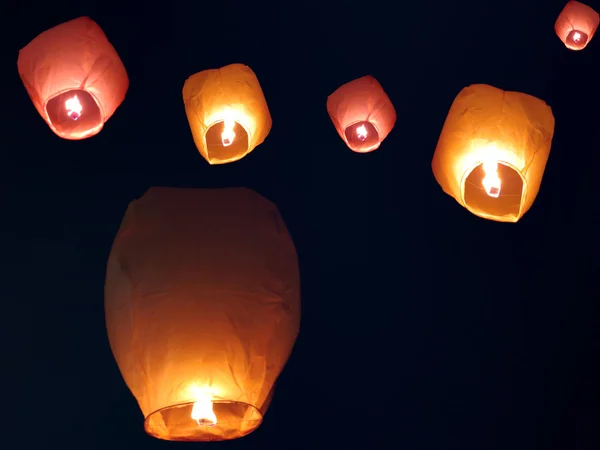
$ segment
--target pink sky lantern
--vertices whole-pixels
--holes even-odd
[[[327,104],[327,109],[331,119],[338,133],[350,149],[358,153],[366,153],[376,150],[394,127],[396,120],[396,112],[391,101],[377,80],[373,77],[368,75],[349,82],[341,86],[328,97]]]
[[[582,3],[575,1],[570,1],[565,7],[559,15],[555,24],[555,32],[568,49],[575,50],[583,50],[591,40],[598,27],[600,20],[599,14],[592,8]]]
[[[88,17],[81,17],[61,24],[41,33],[19,52],[18,61],[18,71],[25,87],[37,110],[55,134],[65,139],[76,140],[86,139],[97,134],[123,101],[129,86],[129,79],[125,68],[120,58],[100,27]]]

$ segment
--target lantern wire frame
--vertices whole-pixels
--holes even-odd
[[[163,440],[185,442],[211,442],[235,439],[243,437],[255,431],[261,424],[263,420],[263,413],[256,407],[244,402],[224,400],[212,400],[213,410],[217,419],[217,423],[213,425],[200,424],[191,418],[194,401],[181,403],[162,408],[148,415],[144,422],[144,430],[151,436]]]
[[[462,201],[466,209],[473,214],[486,218],[491,218],[495,220],[504,217],[506,221],[512,221],[522,216],[524,206],[528,187],[526,178],[522,174],[515,165],[503,160],[497,160],[498,169],[501,174],[500,178],[503,180],[503,188],[499,197],[495,198],[489,196],[483,187],[481,181],[483,177],[483,167],[484,161],[479,161],[470,168],[465,171],[461,181],[461,191]],[[514,179],[518,178],[520,183],[511,182],[506,182],[509,177]]]
[[[231,162],[238,160],[240,154],[246,155],[251,151],[250,144],[252,141],[252,134],[249,128],[245,126],[244,121],[239,121],[234,119],[235,126],[234,127],[235,138],[230,146],[223,146],[221,139],[221,125],[226,122],[222,118],[218,118],[208,125],[202,137],[204,141],[207,151],[207,156],[214,162],[218,161]]]

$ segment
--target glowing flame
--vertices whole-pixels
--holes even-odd
[[[581,38],[581,34],[579,32],[575,32],[573,35],[573,41],[577,43],[579,42]]]
[[[359,140],[364,141],[367,137],[368,133],[366,127],[363,125],[362,125],[356,128],[356,134]]]
[[[217,424],[217,418],[214,412],[213,407],[213,403],[210,396],[207,394],[202,395],[197,395],[197,401],[194,402],[191,414],[191,418],[196,421],[199,426],[213,426]]]
[[[483,186],[488,196],[495,198],[499,197],[501,190],[501,181],[498,174],[498,163],[495,161],[487,161],[483,163],[483,168],[485,175],[482,181]]]
[[[81,116],[82,110],[82,106],[75,94],[73,97],[65,101],[65,107],[67,111],[68,116],[74,120],[77,120]]]
[[[224,147],[228,146],[232,144],[236,136],[234,130],[235,125],[235,121],[228,117],[223,122],[223,132],[221,133],[222,143]]]

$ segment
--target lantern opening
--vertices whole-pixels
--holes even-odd
[[[522,176],[516,169],[502,162],[492,164],[487,162],[478,164],[464,179],[464,202],[466,207],[475,214],[490,217],[513,217],[518,218],[520,214],[524,188],[525,184]]]
[[[103,125],[101,110],[93,96],[85,90],[69,90],[54,97],[47,101],[46,106],[46,112],[50,122],[58,134],[64,137],[78,138],[88,135],[90,131],[98,128]]]
[[[566,40],[566,46],[570,49],[575,50],[579,50],[583,49],[587,45],[588,39],[588,35],[581,31],[574,29],[568,33]]]
[[[380,145],[379,134],[375,126],[371,122],[365,121],[361,121],[348,126],[344,131],[346,139],[348,145],[353,151],[363,153],[377,149]]]
[[[224,120],[215,123],[208,128],[205,136],[208,160],[211,161],[226,161],[236,159],[240,156],[248,152],[249,138],[247,131],[238,122],[231,120]]]
[[[198,405],[202,402],[188,402],[164,408],[152,413],[145,419],[144,426],[146,432],[153,437],[160,439],[174,441],[203,442],[229,440],[242,437],[252,432],[261,424],[263,417],[258,408],[246,403],[229,401],[215,400],[209,405]]]

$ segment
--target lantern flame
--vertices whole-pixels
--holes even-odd
[[[198,399],[193,405],[191,414],[191,418],[197,422],[198,426],[213,426],[217,424],[217,418],[213,408],[213,403],[209,396],[202,396],[203,398]]]
[[[485,175],[482,181],[482,184],[488,196],[495,198],[499,197],[501,190],[501,181],[498,174],[498,163],[495,161],[485,161],[483,164],[483,168]]]
[[[579,32],[575,32],[573,35],[573,41],[577,43],[579,43],[579,42],[581,38],[581,34]]]
[[[230,146],[233,142],[236,136],[234,130],[235,125],[235,121],[230,118],[226,118],[223,122],[223,132],[221,133],[222,143],[224,147]]]
[[[368,134],[366,127],[363,125],[362,125],[356,128],[356,134],[359,140],[363,141],[367,138]]]
[[[73,96],[73,97],[65,101],[65,106],[68,115],[71,119],[76,120],[81,116],[82,110],[83,108],[76,95]]]

